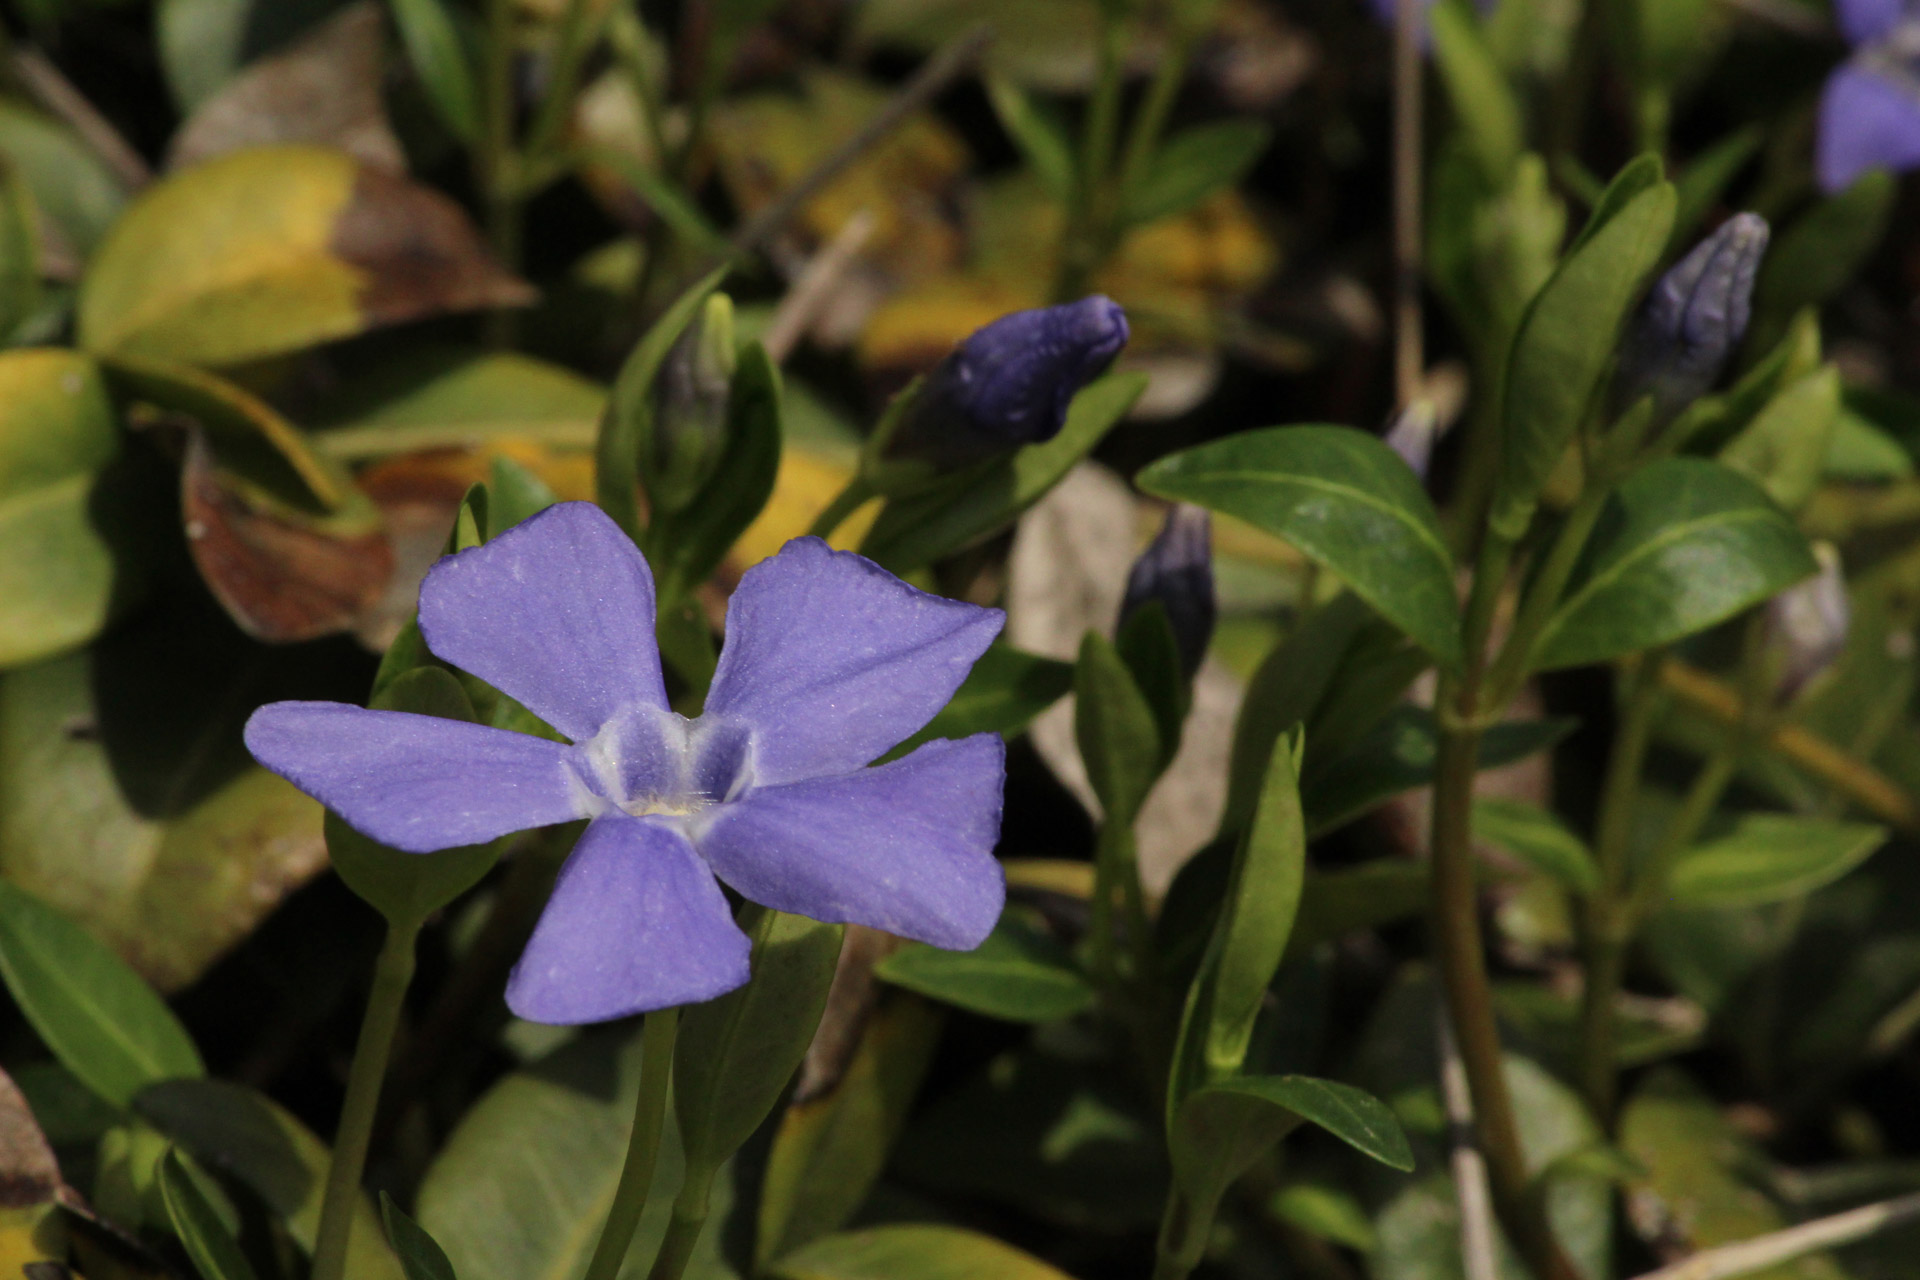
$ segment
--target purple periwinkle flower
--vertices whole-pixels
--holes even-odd
[[[1709,390],[1744,336],[1750,319],[1753,289],[1771,233],[1767,221],[1755,213],[1740,213],[1730,218],[1664,274],[1655,285],[1629,331],[1622,348],[1616,393],[1623,406],[1652,393],[1658,417],[1665,419]]]
[[[1119,618],[1119,629],[1123,630],[1131,618],[1150,603],[1157,602],[1166,610],[1185,674],[1191,678],[1201,664],[1215,627],[1217,610],[1212,556],[1210,515],[1204,508],[1178,503],[1169,510],[1160,531],[1132,566]]]
[[[1819,109],[1814,165],[1819,185],[1830,194],[1844,190],[1865,172],[1878,167],[1902,172],[1920,166],[1920,0],[1835,0],[1835,16],[1843,36],[1855,47],[1854,55],[1831,74],[1823,88]]]
[[[1775,697],[1782,705],[1791,702],[1838,659],[1845,649],[1852,616],[1843,569],[1836,547],[1820,541],[1813,546],[1819,569],[1815,575],[1774,596],[1766,606],[1765,619],[1768,642],[1778,664]]]
[[[1110,366],[1130,337],[1124,310],[1109,297],[1094,295],[1073,303],[1011,313],[984,326],[957,345],[916,389],[882,450],[886,462],[921,461],[942,469],[963,466],[1021,446],[1049,440],[1060,432],[1075,394]]]
[[[280,702],[261,707],[246,726],[251,753],[373,839],[412,853],[473,844],[527,828],[588,818],[507,989],[508,1006],[527,1020],[572,1025],[712,998],[747,981],[749,942],[733,922],[720,880],[757,903],[831,922],[857,922],[950,949],[972,949],[993,929],[1004,901],[1004,878],[993,856],[1002,805],[1005,747],[996,733],[928,743],[890,764],[864,766],[925,724],[947,701],[1004,623],[1000,612],[919,592],[864,558],[803,537],[747,571],[729,603],[727,638],[701,717],[690,721],[669,709],[654,631],[655,596],[649,565],[621,530],[593,504],[557,504],[484,544],[439,561],[421,586],[419,628],[433,653],[512,696],[572,741],[565,743],[468,723],[325,702]]]

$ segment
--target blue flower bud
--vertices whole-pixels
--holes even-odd
[[[1623,345],[1616,390],[1619,404],[1628,405],[1648,394],[1654,395],[1656,419],[1666,420],[1709,390],[1744,336],[1750,318],[1753,287],[1771,233],[1767,221],[1755,213],[1741,213],[1729,219],[1661,278],[1643,307]]]
[[[1210,517],[1206,509],[1179,503],[1170,509],[1160,532],[1132,566],[1118,624],[1121,631],[1138,611],[1156,600],[1162,605],[1170,621],[1184,672],[1191,678],[1199,666],[1213,634],[1217,611],[1212,561]]]
[[[1813,545],[1819,572],[1772,598],[1765,607],[1769,649],[1773,651],[1777,665],[1775,697],[1782,705],[1790,702],[1843,654],[1850,625],[1850,604],[1840,558],[1832,543],[1819,542]]]
[[[1011,313],[981,328],[958,345],[899,405],[878,452],[885,463],[920,462],[947,471],[1053,437],[1060,431],[1074,395],[1111,365],[1129,338],[1128,324],[1119,304],[1097,294],[1075,303]]]

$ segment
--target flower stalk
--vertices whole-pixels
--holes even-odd
[[[670,1007],[648,1014],[643,1024],[640,1077],[627,1154],[609,1213],[583,1280],[613,1280],[619,1273],[648,1200],[662,1136],[678,1025],[678,1009]]]

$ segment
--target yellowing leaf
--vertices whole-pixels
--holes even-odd
[[[776,553],[789,539],[804,535],[813,521],[852,476],[853,466],[790,448],[783,455],[774,490],[762,512],[734,544],[729,560],[742,569]],[[880,509],[877,500],[861,508],[841,526],[828,541],[838,549],[856,548]]]
[[[440,312],[525,303],[531,291],[490,259],[469,219],[445,196],[326,148],[288,144],[233,152],[192,168],[149,189],[121,218],[98,251],[83,282],[78,305],[79,344],[92,351],[198,364],[234,364],[288,352],[376,327]]]

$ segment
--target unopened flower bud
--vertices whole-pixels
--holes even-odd
[[[1709,390],[1743,338],[1750,318],[1753,287],[1771,233],[1767,221],[1755,213],[1741,213],[1727,220],[1659,280],[1629,332],[1623,347],[1617,384],[1618,402],[1625,407],[1649,393],[1655,398],[1656,419],[1666,420]]]
[[[678,511],[697,496],[724,448],[732,378],[736,364],[733,307],[730,297],[715,293],[671,348],[656,378],[651,426],[643,457],[643,478],[650,501],[658,507]]]
[[[1210,517],[1206,509],[1178,503],[1170,509],[1160,532],[1132,566],[1119,618],[1121,630],[1138,611],[1154,601],[1162,604],[1171,625],[1183,670],[1190,679],[1197,670],[1213,635],[1217,612],[1213,572]]]
[[[1076,393],[1109,367],[1129,338],[1128,324],[1120,306],[1105,296],[1095,295],[1074,303],[1011,313],[983,327],[955,347],[899,404],[878,450],[882,463],[924,463],[938,470],[950,470],[1056,436]]]
[[[1832,543],[1815,543],[1814,552],[1820,569],[1815,575],[1773,597],[1765,608],[1768,639],[1778,664],[1776,696],[1780,703],[1790,702],[1839,658],[1845,647],[1850,621],[1850,606],[1840,558]]]
[[[1384,442],[1399,455],[1416,474],[1425,479],[1434,446],[1443,433],[1443,427],[1436,404],[1423,397],[1413,399],[1396,417],[1384,437]]]

